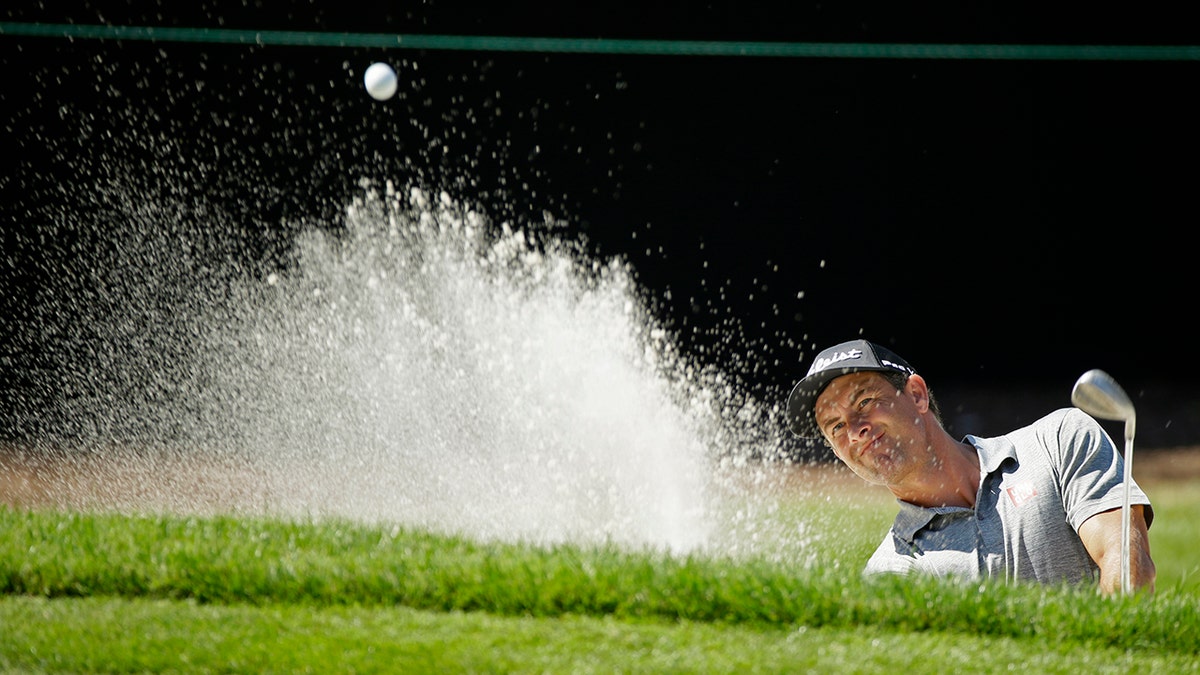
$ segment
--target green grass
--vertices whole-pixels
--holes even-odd
[[[1200,672],[1200,595],[1197,591],[1194,524],[1200,516],[1200,496],[1193,485],[1153,489],[1157,516],[1151,532],[1160,585],[1156,596],[1102,598],[1090,589],[955,583],[933,579],[862,579],[857,571],[890,519],[889,498],[787,503],[773,515],[784,525],[805,522],[814,547],[805,564],[595,547],[498,544],[339,521],[305,523],[266,519],[200,518],[16,510],[0,506],[0,669],[9,672],[789,672],[802,671],[885,672],[1007,671],[1010,667],[1039,672]]]
[[[666,622],[624,621],[613,618],[566,615],[554,618],[509,617],[480,612],[430,612],[401,607],[363,607],[292,605],[203,605],[191,602],[108,598],[61,600],[12,596],[0,602],[0,618],[15,628],[1,640],[0,667],[25,672],[484,672],[656,672],[897,672],[1008,672],[1015,666],[1022,672],[1154,673],[1195,671],[1196,659],[1179,651],[1134,650],[1041,638],[1010,638],[973,635],[968,631],[896,631],[870,625],[848,627],[750,626],[682,621]]]
[[[1176,591],[1200,598],[1200,557],[1196,552],[1200,519],[1200,484],[1191,482],[1157,484],[1146,488],[1154,506],[1155,518],[1150,530],[1151,548],[1158,575],[1158,588]]]

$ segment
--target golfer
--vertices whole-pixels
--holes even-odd
[[[852,340],[819,352],[805,377],[796,384],[787,402],[790,429],[800,437],[822,437],[840,460],[867,482],[885,486],[896,496],[900,510],[884,540],[866,564],[866,574],[919,572],[976,580],[990,578],[1051,584],[1097,583],[1101,592],[1112,593],[1121,590],[1122,493],[1123,460],[1109,436],[1093,418],[1075,407],[1056,410],[1031,425],[991,439],[967,435],[960,442],[943,429],[937,404],[926,382],[902,357],[867,340]],[[1135,484],[1131,486],[1130,576],[1132,588],[1153,592],[1156,574],[1146,535],[1154,514],[1145,493]]]

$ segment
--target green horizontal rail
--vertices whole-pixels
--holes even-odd
[[[50,37],[77,39],[207,43],[284,46],[356,47],[432,50],[705,56],[738,56],[791,58],[1032,60],[1187,61],[1200,60],[1200,46],[957,44],[859,43],[651,40],[358,33],[135,26],[0,22],[0,35]]]

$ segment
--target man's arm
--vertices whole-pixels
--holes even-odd
[[[1080,527],[1078,533],[1087,551],[1100,568],[1099,588],[1105,595],[1121,590],[1121,558],[1122,532],[1121,509],[1117,508],[1097,514],[1087,519]],[[1142,505],[1134,504],[1131,508],[1130,551],[1130,575],[1132,588],[1145,590],[1152,593],[1155,589],[1156,569],[1150,555],[1147,526]]]

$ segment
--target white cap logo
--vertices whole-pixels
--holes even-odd
[[[814,362],[807,374],[810,375],[828,368],[843,361],[860,358],[863,354],[862,350],[856,349],[851,349],[844,351],[836,352],[830,356],[818,359]]]

